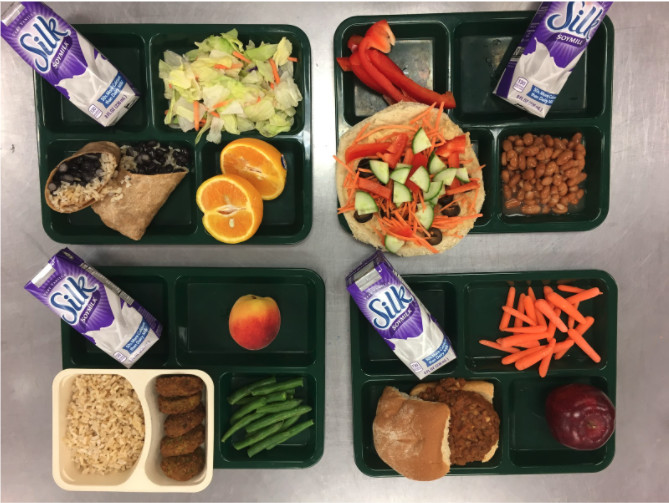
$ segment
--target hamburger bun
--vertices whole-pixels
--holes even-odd
[[[383,461],[400,474],[412,480],[427,481],[440,478],[450,470],[450,453],[448,439],[450,416],[450,409],[445,403],[424,401],[401,392],[396,388],[387,386],[384,390],[377,406],[376,416],[373,423],[374,444],[377,452]]]

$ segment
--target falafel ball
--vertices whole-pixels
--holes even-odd
[[[178,437],[170,437],[166,436],[162,438],[160,448],[161,455],[165,457],[185,455],[194,452],[205,440],[205,426],[201,424],[184,434]]]
[[[160,412],[167,414],[181,414],[194,410],[201,401],[201,391],[192,395],[181,397],[170,397],[158,396],[158,405]]]
[[[201,402],[194,410],[186,413],[168,415],[165,420],[164,425],[164,431],[165,435],[172,438],[182,436],[200,424],[205,419],[205,410],[204,406]]]
[[[161,468],[167,477],[179,481],[188,481],[202,471],[205,465],[205,457],[204,450],[198,447],[193,453],[176,456],[164,457],[161,462]]]
[[[202,391],[204,387],[204,382],[199,377],[191,375],[168,375],[166,376],[161,376],[156,379],[156,390],[159,395],[166,397],[179,397],[192,395]]]

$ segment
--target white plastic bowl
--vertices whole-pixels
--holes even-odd
[[[208,374],[199,370],[179,369],[134,370],[130,369],[117,370],[107,369],[68,369],[62,371],[54,378],[52,386],[52,471],[55,482],[63,489],[73,491],[159,492],[198,492],[204,489],[210,484],[213,474],[214,400],[214,383]],[[67,408],[71,398],[73,381],[75,377],[83,374],[112,374],[125,377],[135,389],[144,412],[145,422],[145,440],[139,459],[133,467],[123,472],[103,475],[97,474],[82,474],[74,464],[69,448],[65,442]],[[158,375],[187,374],[200,377],[205,383],[204,405],[206,410],[205,423],[205,468],[199,475],[185,482],[176,481],[167,477],[161,469],[160,442],[163,436],[163,425],[166,415],[159,411],[155,383]]]

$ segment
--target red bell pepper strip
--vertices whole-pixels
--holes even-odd
[[[372,25],[366,32],[365,37],[369,39],[371,43],[371,46],[385,53],[388,53],[393,45],[395,45],[396,39],[386,20],[380,20]]]
[[[363,38],[363,36],[359,35],[352,35],[349,39],[347,43],[348,48],[352,53],[356,51],[360,43]]]
[[[337,57],[336,60],[342,70],[342,71],[347,72],[352,71],[350,60],[348,57]]]
[[[411,146],[410,146],[406,148],[404,155],[403,162],[406,164],[412,164],[413,158],[414,157],[413,150]]]
[[[435,103],[438,105],[443,104],[446,109],[455,108],[455,101],[452,93],[448,92],[441,94],[421,86],[405,75],[401,69],[386,55],[377,51],[369,51],[368,55],[372,63],[377,69],[381,73],[390,80],[392,84],[400,88],[417,101],[429,105]]]
[[[455,137],[447,142],[436,150],[436,154],[440,156],[447,157],[452,153],[455,152],[462,154],[465,152],[466,146],[466,135],[463,134]]]
[[[385,92],[374,80],[367,72],[362,65],[359,54],[355,51],[349,58],[348,57],[351,69],[358,79],[365,85],[371,89],[383,95]]]
[[[370,178],[358,178],[357,184],[359,189],[374,195],[376,195],[385,199],[390,200],[392,196],[392,191],[390,187],[381,184],[377,182]]]
[[[382,154],[381,158],[393,169],[395,168],[401,157],[404,153],[405,148],[408,141],[408,136],[404,133],[399,133],[388,149],[386,153]]]
[[[419,167],[427,167],[428,163],[428,156],[421,152],[414,155],[412,162],[412,169],[410,173],[410,177]]]
[[[345,160],[347,163],[351,161],[362,157],[375,156],[386,151],[390,147],[391,143],[389,142],[382,142],[378,143],[356,144],[350,146],[346,151],[345,156]]]
[[[448,157],[447,161],[449,168],[459,168],[460,166],[460,154],[456,152],[451,152]]]
[[[382,74],[372,63],[369,57],[369,52],[373,52],[370,48],[372,42],[369,37],[365,36],[361,42],[356,53],[353,54],[359,54],[362,66],[369,75],[383,91],[382,94],[386,95],[398,102],[401,101],[407,101],[404,95],[399,89],[393,85],[391,81]]]

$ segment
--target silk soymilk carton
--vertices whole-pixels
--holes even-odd
[[[387,260],[382,252],[377,251],[346,277],[347,289],[363,314],[400,360],[421,380],[439,368],[456,358],[451,342],[433,317]]]
[[[520,108],[540,117],[545,117],[604,18],[612,2],[546,2],[542,3],[506,67],[493,93]]]
[[[103,126],[113,125],[127,112],[138,99],[139,95],[127,78],[113,65],[85,38],[47,6],[39,2],[11,3],[2,14],[1,35],[9,44],[39,75],[45,79],[78,108]]]
[[[52,257],[47,264],[24,288],[91,342],[129,369],[162,335],[162,325],[136,301],[70,250],[65,248]]]

